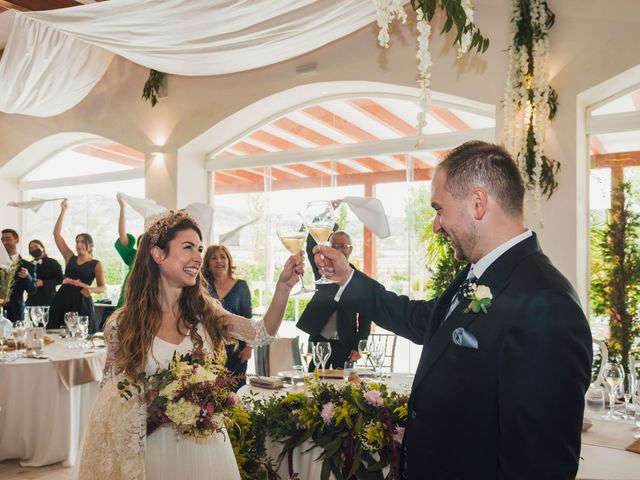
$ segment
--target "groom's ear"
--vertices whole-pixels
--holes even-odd
[[[484,188],[477,187],[472,190],[471,194],[471,198],[473,211],[473,215],[475,220],[481,220],[487,212],[489,197],[488,193]]]

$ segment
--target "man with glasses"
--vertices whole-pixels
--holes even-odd
[[[309,334],[309,342],[328,341],[331,345],[331,356],[325,365],[341,369],[347,360],[356,361],[361,357],[358,351],[358,341],[368,338],[371,327],[371,319],[364,316],[351,307],[346,308],[339,304],[334,299],[338,289],[338,284],[316,285],[316,292],[302,314],[298,322],[297,327]],[[346,232],[338,230],[334,232],[330,238],[331,247],[341,252],[348,261],[353,249],[351,238]],[[310,234],[307,240],[307,253],[311,252],[316,244]],[[316,279],[320,277],[317,267],[314,262],[310,262]],[[313,258],[312,253],[308,258]],[[350,268],[355,268],[352,264]]]

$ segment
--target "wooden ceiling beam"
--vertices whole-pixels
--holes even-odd
[[[626,167],[633,167],[640,166],[640,151],[632,151],[628,152],[622,152],[601,154],[591,155],[591,168],[603,168]]]
[[[82,3],[74,0],[8,0],[8,3],[12,4],[15,6],[31,11],[39,11],[59,9],[83,5]]]
[[[304,108],[303,112],[307,115],[321,122],[327,126],[357,141],[363,142],[366,141],[375,141],[380,139],[341,117],[318,105]]]
[[[133,167],[139,167],[144,165],[144,159],[141,160],[124,155],[119,153],[93,146],[92,144],[83,144],[72,149],[72,151],[115,163]]]
[[[397,133],[402,136],[416,136],[417,130],[410,124],[391,112],[381,105],[373,100],[369,99],[359,99],[348,102],[358,110],[368,116],[373,120],[383,124]]]
[[[436,118],[439,122],[443,124],[448,128],[454,131],[462,131],[472,129],[469,125],[448,109],[440,107],[432,107],[429,111],[430,114]]]
[[[288,118],[284,117],[274,122],[273,125],[287,132],[320,146],[336,145],[338,142],[296,122]]]
[[[114,152],[121,155],[126,156],[133,159],[137,159],[144,162],[145,157],[144,153],[131,148],[121,144],[111,143],[91,143],[90,145],[94,146],[103,150]]]
[[[337,185],[339,186],[402,182],[406,181],[406,173],[403,171],[393,171],[389,172],[381,172],[349,174],[337,177]],[[295,181],[273,181],[271,185],[271,191],[289,190],[293,190],[309,188],[314,188],[331,187],[330,177],[311,177],[304,179],[299,179]],[[262,183],[252,183],[254,184],[234,185],[216,185],[215,194],[254,193],[263,191]],[[414,181],[427,181],[432,179],[433,170],[429,169],[418,169],[414,171]]]
[[[382,172],[393,171],[394,169],[386,164],[375,159],[371,157],[364,158],[355,158],[351,159],[351,161],[363,166],[375,172]]]
[[[294,144],[294,143],[261,130],[258,130],[249,136],[253,139],[271,146],[279,150],[294,150],[303,148],[302,146]]]

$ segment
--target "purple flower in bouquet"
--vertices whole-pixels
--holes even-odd
[[[396,443],[401,444],[402,444],[403,439],[405,431],[405,427],[397,426],[396,426],[392,433],[392,438]]]
[[[323,407],[321,414],[321,416],[325,424],[330,424],[335,415],[335,404],[332,402],[327,402]]]
[[[364,396],[365,400],[371,405],[377,407],[382,407],[384,404],[384,400],[382,395],[380,391],[374,390],[370,390],[366,392],[365,391]]]

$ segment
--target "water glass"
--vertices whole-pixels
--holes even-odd
[[[600,386],[590,385],[587,391],[585,396],[585,400],[586,408],[591,411],[595,413],[601,413],[605,408],[605,392],[604,387]]]
[[[357,372],[356,362],[351,361],[347,360],[349,361],[344,362],[343,371],[343,378],[345,381],[349,381],[350,377]]]
[[[610,362],[605,366],[604,373],[604,378],[610,388],[609,397],[610,406],[608,414],[603,417],[611,420],[615,418],[615,401],[618,393],[619,387],[623,384],[625,375],[622,366],[614,362]]]
[[[304,378],[305,374],[303,365],[293,365],[292,369],[291,382],[293,386],[303,385],[304,383]]]

